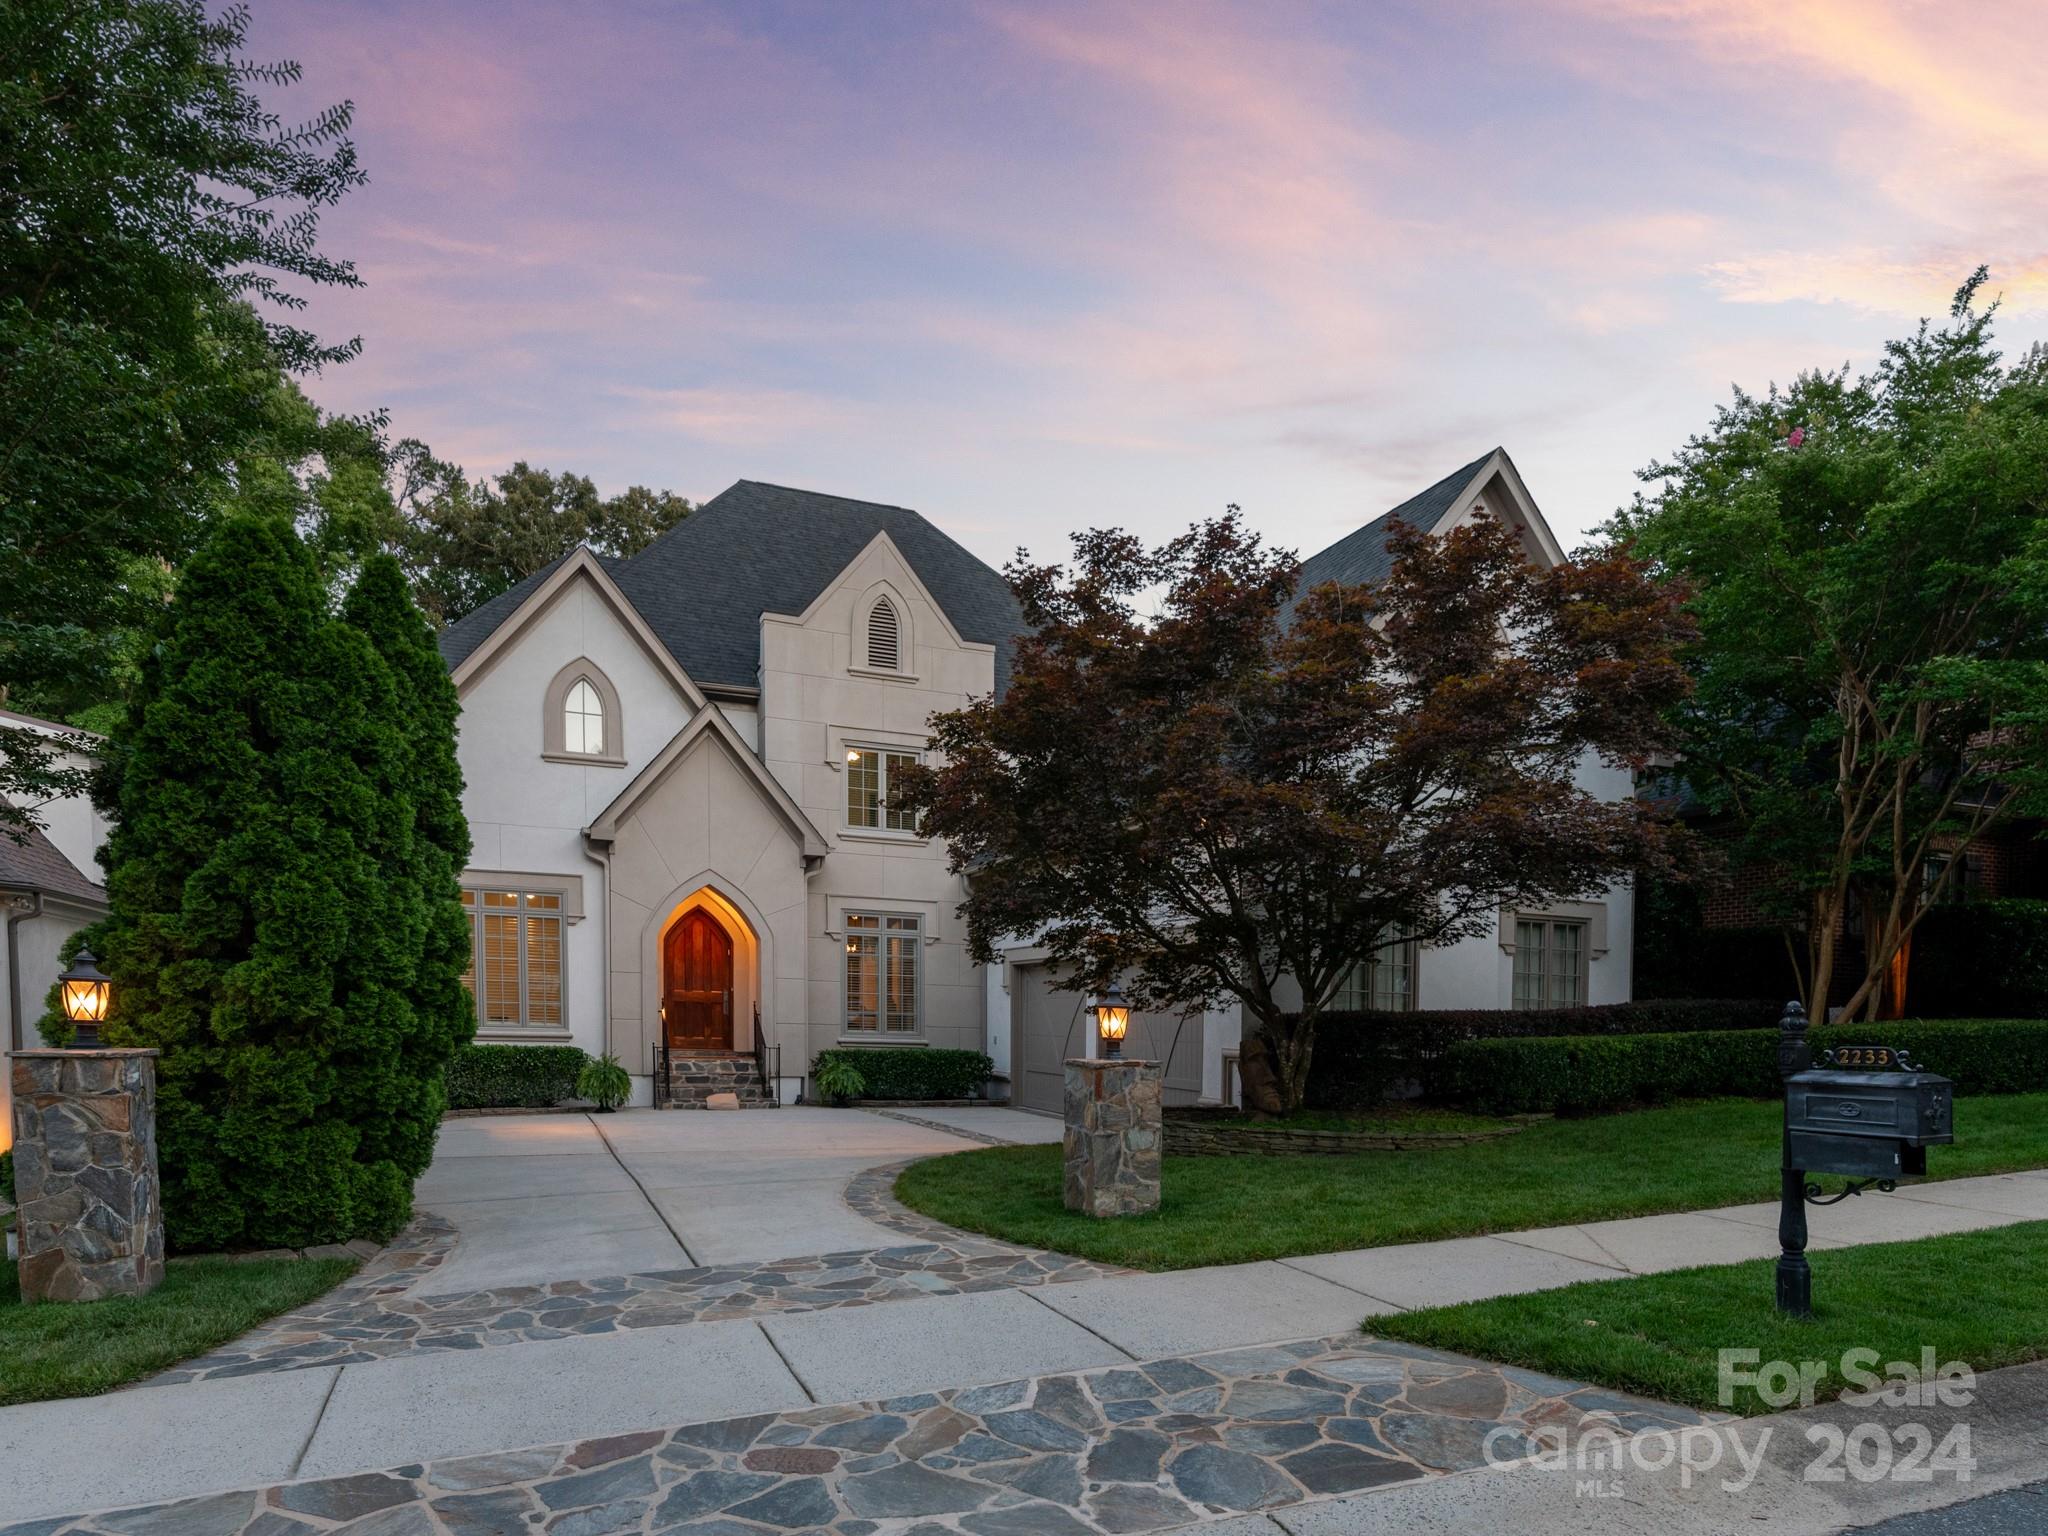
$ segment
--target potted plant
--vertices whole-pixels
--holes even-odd
[[[599,1112],[612,1112],[631,1097],[631,1080],[629,1074],[614,1054],[607,1052],[586,1062],[578,1076],[576,1090],[579,1097],[591,1101]]]

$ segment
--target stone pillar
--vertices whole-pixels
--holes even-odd
[[[42,1050],[10,1052],[21,1297],[25,1301],[87,1301],[148,1292],[163,1278],[164,1237],[155,1136],[155,1049]]]
[[[1143,1214],[1160,1205],[1162,1064],[1137,1060],[1069,1059],[1064,1064],[1064,1200],[1066,1208],[1097,1217]]]

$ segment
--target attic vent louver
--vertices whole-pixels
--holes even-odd
[[[878,598],[870,611],[867,641],[867,664],[872,669],[894,671],[900,668],[899,623],[897,613],[889,597]]]

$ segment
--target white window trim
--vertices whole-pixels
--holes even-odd
[[[843,839],[898,844],[924,844],[930,841],[928,835],[913,828],[890,828],[885,825],[863,826],[852,822],[851,787],[849,780],[842,784],[840,795],[839,833]],[[888,755],[909,756],[922,764],[925,752],[922,747],[901,743],[890,744],[865,738],[851,737],[842,740],[836,764],[843,774],[851,765],[845,760],[849,752],[872,752],[885,759]],[[878,793],[885,799],[887,792],[887,771],[885,761],[879,768],[882,778]],[[886,819],[886,809],[878,814]]]
[[[839,1044],[847,1045],[928,1046],[926,999],[926,951],[936,940],[930,916],[926,912],[871,904],[848,904],[839,909],[837,930],[827,930],[839,954]],[[914,1005],[915,1028],[908,1032],[891,1032],[881,1027],[871,1031],[850,1029],[847,1018],[848,975],[851,956],[845,943],[852,930],[846,921],[849,917],[904,918],[916,921],[917,952]],[[887,973],[877,977],[877,998],[887,997]],[[886,946],[878,946],[878,961],[886,952]],[[876,930],[878,938],[888,933],[886,927]]]
[[[465,871],[459,888],[476,894],[477,900],[465,910],[471,926],[472,953],[470,966],[473,1006],[477,1024],[475,1039],[481,1042],[519,1042],[566,1041],[572,1038],[568,927],[582,918],[582,886],[581,877],[509,875],[499,871],[486,875]],[[551,1025],[485,1020],[483,1013],[483,996],[473,983],[481,960],[481,920],[487,910],[480,899],[485,891],[509,891],[557,896],[561,905],[554,913],[540,912],[534,915],[559,917],[562,925],[559,962],[560,1019]],[[522,922],[519,965],[522,1009],[526,991],[526,947]],[[497,910],[527,916],[525,907]]]

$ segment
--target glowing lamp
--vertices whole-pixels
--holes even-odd
[[[97,1026],[106,1018],[110,1004],[111,978],[98,969],[95,958],[88,948],[79,948],[72,964],[59,978],[61,1004],[67,1018],[75,1027],[74,1046],[89,1048],[99,1045]]]
[[[1131,1009],[1128,1000],[1116,984],[1112,983],[1091,1002],[1090,1007],[1095,1016],[1104,1059],[1120,1059],[1123,1040],[1127,1033]]]

